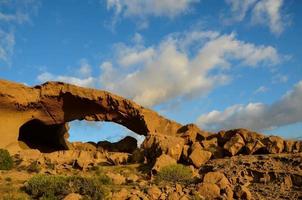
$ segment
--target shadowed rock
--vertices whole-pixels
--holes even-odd
[[[121,140],[117,142],[113,143],[106,141],[101,141],[97,143],[97,148],[102,151],[103,150],[105,150],[111,152],[118,152],[133,153],[137,148],[137,140],[134,138],[130,136],[127,136]]]

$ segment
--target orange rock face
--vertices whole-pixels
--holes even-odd
[[[48,82],[44,84],[33,87],[28,87],[24,85],[2,80],[0,80],[0,131],[1,137],[0,144],[0,148],[6,148],[12,151],[22,148],[36,148],[43,152],[50,152],[56,150],[69,149],[70,145],[66,140],[68,137],[68,122],[75,120],[102,121],[111,121],[122,125],[140,135],[148,135],[148,133],[170,135],[176,135],[178,130],[181,126],[179,123],[166,119],[150,109],[145,108],[129,100],[105,91],[84,88],[60,82]]]

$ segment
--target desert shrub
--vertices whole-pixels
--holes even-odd
[[[39,175],[35,175],[26,183],[25,187],[25,191],[34,198],[41,199],[51,199],[55,200],[64,198],[67,194],[72,193],[78,193],[90,199],[96,199],[94,200],[104,199],[105,191],[98,179],[94,178],[83,177],[77,176],[59,176]]]
[[[38,162],[36,161],[33,162],[28,166],[27,171],[31,173],[34,172],[35,173],[39,173],[41,170],[41,168]]]
[[[112,184],[112,179],[108,177],[108,176],[104,174],[101,174],[97,176],[97,178],[100,183],[100,184],[107,185]]]
[[[55,164],[48,161],[48,162],[45,163],[47,168],[51,170],[54,170],[55,168]]]
[[[93,166],[88,170],[93,171],[99,171],[100,167],[99,169],[99,166]]]
[[[162,168],[158,173],[155,178],[156,181],[159,182],[164,181],[168,182],[189,183],[193,181],[192,176],[192,172],[190,168],[186,166],[179,164],[174,164]]]
[[[13,160],[8,151],[4,149],[0,149],[0,170],[8,170],[12,169],[13,165]]]
[[[112,182],[111,178],[110,178],[106,175],[104,174],[104,170],[98,166],[94,166],[90,168],[91,171],[95,171],[94,172],[96,176],[96,177],[101,184],[105,185],[112,184]]]

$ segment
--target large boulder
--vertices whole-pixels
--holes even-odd
[[[83,197],[79,194],[75,193],[71,193],[67,195],[63,200],[81,200],[82,198]]]
[[[214,199],[212,200],[219,198],[220,196],[220,189],[216,184],[210,183],[202,183],[197,186],[197,190],[198,194],[200,194],[203,198],[204,199]]]
[[[206,183],[214,184],[218,186],[220,191],[220,194],[226,197],[226,199],[231,200],[233,199],[233,191],[231,185],[229,181],[223,173],[219,172],[210,172],[204,175],[203,182]]]
[[[224,149],[232,156],[236,155],[245,145],[245,143],[243,139],[240,134],[235,134],[234,136],[230,138],[231,139],[224,144]]]
[[[212,153],[213,158],[223,158],[224,156],[224,149],[218,145],[218,141],[217,137],[209,137],[205,140],[204,140],[201,142],[203,149],[208,151]]]
[[[287,153],[293,153],[294,149],[294,148],[296,141],[291,140],[287,140],[285,141],[284,142],[284,151]]]
[[[205,131],[204,131],[200,129],[194,124],[188,124],[182,127],[178,130],[178,134],[185,139],[186,144],[191,144],[195,142],[196,140],[200,141],[206,139],[210,134],[209,132]]]
[[[219,188],[224,189],[232,185],[230,183],[229,181],[225,176],[223,173],[219,172],[209,172],[206,174],[205,175],[203,179],[203,182],[207,183],[211,183],[215,184],[219,186]]]
[[[161,190],[156,186],[155,185],[151,186],[151,187],[147,189],[147,193],[150,197],[150,199],[154,200],[159,199],[159,198],[162,193]]]
[[[163,154],[167,154],[168,155],[177,161],[180,159],[184,145],[185,142],[183,138],[174,136],[161,135],[157,135],[151,134],[151,135],[147,136],[141,146],[145,151],[145,154],[149,162],[153,162],[157,157]]]
[[[168,155],[164,154],[160,156],[159,156],[156,160],[152,169],[152,174],[156,174],[158,172],[164,167],[178,163],[176,162],[177,161]]]
[[[97,143],[97,149],[103,151],[116,152],[133,153],[137,148],[137,140],[134,138],[130,136],[127,136],[121,140],[117,142],[113,143],[106,141],[101,141]]]
[[[254,142],[258,140],[262,140],[266,137],[265,136],[259,133],[246,129],[234,129],[233,131],[240,135],[241,135],[241,136],[244,140],[247,143]]]
[[[298,152],[302,152],[302,141],[297,141],[294,146],[294,148],[293,152],[297,153]]]
[[[96,149],[96,146],[90,143],[74,142],[73,141],[72,146],[74,150],[87,151],[96,151],[97,147]]]
[[[274,154],[278,153],[282,153],[284,149],[284,140],[281,138],[277,136],[270,136],[264,139],[264,143],[268,152],[269,153]]]
[[[215,137],[207,140],[203,140],[201,143],[204,149],[208,150],[217,148],[218,146],[218,139]]]
[[[130,160],[130,154],[126,153],[118,152],[109,152],[107,155],[107,159],[109,163],[109,164],[114,165],[120,165],[127,164]]]
[[[247,143],[245,146],[246,153],[249,154],[253,154],[260,151],[261,150],[263,150],[264,153],[265,149],[264,151],[265,147],[265,145],[259,140],[255,140],[257,141]]]
[[[239,135],[242,139],[239,140],[243,141],[244,143],[248,149],[245,149],[247,154],[251,154],[257,151],[261,148],[262,148],[259,142],[261,142],[265,137],[265,136],[259,133],[245,129],[239,128],[241,129],[233,129],[226,131],[219,131],[216,137],[217,137],[219,146],[223,147],[225,144],[231,140],[231,138],[235,139],[239,139]],[[235,138],[232,137],[236,136]]]
[[[211,158],[212,154],[211,152],[203,150],[200,144],[196,142],[192,147],[191,154],[190,152],[189,158],[190,162],[197,168],[199,168],[203,165]]]

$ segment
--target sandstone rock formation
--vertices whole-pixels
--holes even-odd
[[[0,148],[5,148],[12,151],[22,148],[33,148],[38,149],[43,152],[51,152],[57,150],[62,150],[71,148],[66,138],[68,138],[68,122],[75,120],[102,121],[108,121],[117,123],[124,126],[138,134],[145,135],[152,134],[176,135],[181,125],[173,121],[166,119],[150,109],[145,108],[129,100],[105,91],[84,88],[60,82],[48,82],[44,84],[33,87],[28,87],[24,85],[11,82],[10,81],[0,80],[0,131],[1,135]]]
[[[153,165],[160,156],[167,155],[179,163],[192,164],[198,169],[211,159],[240,155],[255,154],[280,153],[284,152],[293,153],[302,151],[302,141],[284,141],[281,137],[271,136],[267,137],[261,134],[245,129],[235,129],[213,133],[202,130],[193,124],[182,125],[176,122],[166,119],[155,112],[126,99],[108,92],[80,87],[60,82],[49,82],[33,87],[29,87],[0,79],[0,131],[1,135],[0,148],[5,148],[12,151],[23,149],[37,149],[42,152],[47,153],[61,150],[98,151],[109,151],[107,158],[113,164],[122,164],[130,160],[136,162],[145,160]],[[142,149],[137,150],[137,142],[134,138],[128,137],[116,143],[102,142],[96,143],[68,143],[68,122],[74,120],[103,121],[111,121],[122,125],[138,134],[145,135],[146,138],[142,145]]]
[[[168,155],[164,154],[160,156],[159,156],[156,160],[152,169],[152,174],[156,174],[161,169],[164,167],[171,165],[176,164],[176,161],[171,157]]]
[[[180,137],[179,137],[164,135],[157,134],[157,135],[150,134],[150,135],[146,137],[141,147],[145,150],[145,154],[148,160],[152,162],[156,158],[163,154],[166,154],[178,161],[180,158],[184,144],[184,140]]]
[[[199,168],[204,164],[211,158],[212,154],[211,152],[203,150],[201,146],[202,145],[195,145],[195,146],[192,150],[191,154],[189,155],[189,159],[193,165],[197,168]]]

